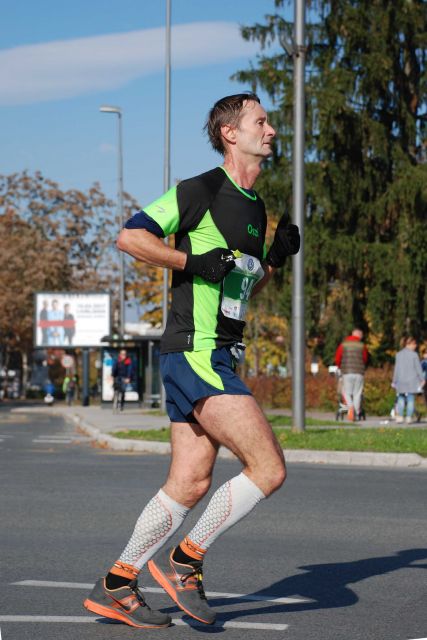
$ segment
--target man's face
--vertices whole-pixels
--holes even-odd
[[[260,158],[268,158],[272,153],[272,149],[271,145],[276,133],[272,126],[267,122],[267,115],[263,107],[258,103],[254,101],[248,101],[243,108],[238,128],[234,129],[236,150],[245,155]]]
[[[120,351],[119,355],[121,359],[125,359],[127,354],[126,351],[122,350],[123,351]]]

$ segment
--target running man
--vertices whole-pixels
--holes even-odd
[[[203,588],[203,558],[213,542],[252,510],[258,502],[276,491],[284,482],[286,475],[283,453],[263,413],[248,389],[235,373],[235,366],[243,349],[242,338],[245,311],[250,297],[261,290],[276,269],[283,266],[287,256],[299,252],[299,229],[284,216],[280,219],[270,250],[266,252],[264,246],[267,221],[263,202],[253,188],[263,161],[271,155],[275,133],[257,96],[248,93],[224,97],[211,110],[205,127],[213,148],[225,157],[223,165],[179,184],[127,222],[118,239],[119,248],[144,263],[173,269],[172,302],[161,346],[161,371],[166,393],[166,404],[171,423],[171,464],[165,484],[144,508],[126,547],[105,578],[100,579],[84,604],[90,611],[140,627],[163,627],[170,623],[169,615],[149,609],[137,587],[138,574],[146,564],[155,579],[184,612],[207,625],[215,622],[215,612],[209,607]],[[200,519],[176,548],[168,548],[165,544],[181,525],[187,514],[209,490],[219,445],[227,446],[242,462],[242,472],[218,488]],[[162,238],[175,233],[175,249],[165,244]]]

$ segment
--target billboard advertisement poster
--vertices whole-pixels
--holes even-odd
[[[104,348],[102,360],[102,402],[108,402],[113,401],[114,389],[113,367],[118,358],[119,353],[119,349],[109,348]],[[138,384],[138,357],[137,352],[131,349],[126,349],[126,353],[132,362],[132,370],[130,382],[126,385],[125,402],[131,401],[139,401]]]
[[[111,333],[111,297],[109,293],[48,292],[37,292],[35,296],[35,347],[60,347],[64,348],[81,347],[93,347],[100,346],[102,338]]]

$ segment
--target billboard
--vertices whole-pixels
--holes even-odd
[[[111,298],[109,293],[47,292],[37,292],[35,296],[35,319],[34,323],[35,331],[34,341],[35,347],[60,347],[64,348],[83,347],[95,347],[101,345],[101,339],[111,333]]]

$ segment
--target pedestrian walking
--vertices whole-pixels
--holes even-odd
[[[423,373],[425,383],[423,387],[423,394],[426,407],[427,407],[427,348],[425,351],[424,349],[422,356],[421,365]]]
[[[136,584],[139,573],[146,564],[154,578],[178,606],[190,616],[209,625],[215,621],[215,613],[208,604],[203,585],[203,558],[216,539],[253,510],[256,504],[282,486],[286,475],[283,453],[266,418],[249,390],[236,374],[235,367],[244,349],[242,341],[245,313],[250,298],[265,286],[276,269],[283,267],[287,257],[298,252],[300,243],[298,229],[285,214],[279,222],[269,252],[263,253],[267,222],[264,205],[254,186],[264,160],[271,155],[275,132],[257,95],[248,93],[225,97],[217,102],[210,111],[206,127],[211,144],[224,158],[223,164],[205,173],[181,182],[128,221],[118,240],[119,248],[145,263],[172,269],[172,302],[161,344],[161,372],[166,394],[166,406],[171,422],[171,464],[165,484],[143,509],[127,545],[104,579],[100,578],[84,604],[90,611],[140,627],[161,627],[170,624],[169,615],[150,610]],[[187,514],[209,490],[214,466],[220,444],[230,448],[242,462],[242,471],[218,488],[196,524],[175,548],[166,546],[167,541],[183,522]],[[175,249],[164,243],[162,238],[175,233]],[[241,569],[239,581],[244,580],[245,568]]]
[[[415,407],[415,395],[423,390],[425,383],[424,375],[417,352],[417,341],[413,336],[409,336],[404,339],[404,346],[396,355],[392,386],[397,391],[396,422],[403,424],[406,412],[406,423],[410,424],[415,421],[414,417]]]
[[[63,392],[65,396],[66,404],[70,407],[73,403],[76,391],[76,377],[73,375],[67,374],[64,379],[62,387]]]
[[[359,328],[354,328],[351,335],[347,336],[337,348],[335,356],[335,363],[341,371],[342,377],[342,391],[348,410],[348,419],[353,421],[361,419],[361,406],[364,383],[364,377],[366,366],[368,362],[368,352],[363,340],[363,331]]]

